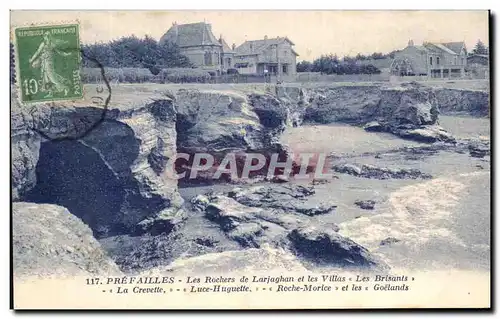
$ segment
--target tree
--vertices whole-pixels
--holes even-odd
[[[474,54],[488,55],[488,49],[481,40],[478,40],[478,41],[475,46],[473,50],[472,51],[473,55]]]
[[[124,37],[107,43],[96,43],[82,46],[83,54],[83,63],[85,67],[96,67],[95,60],[107,67],[120,68],[130,67],[131,68],[149,68],[153,74],[158,74],[160,69],[164,68],[185,67],[193,67],[189,59],[180,53],[179,49],[175,44],[169,43],[161,45],[154,39],[148,35],[144,39],[133,36]]]
[[[298,62],[296,66],[297,72],[311,72],[313,68],[313,64],[311,62],[307,61],[300,61],[302,62]]]
[[[320,72],[324,74],[340,74],[338,75],[347,74],[378,74],[382,71],[370,64],[361,64],[357,58],[346,56],[340,61],[337,55],[329,54],[331,55],[324,55],[314,60],[312,64],[306,61],[301,62],[301,68],[306,65],[312,65],[311,71],[316,72]],[[299,70],[299,66],[297,64],[297,70]]]
[[[364,60],[368,60],[368,57],[360,53],[359,52],[356,56],[356,60],[360,60],[360,61]]]
[[[386,58],[387,57],[383,54],[379,52],[376,52],[372,54],[371,57],[373,60],[382,59]]]

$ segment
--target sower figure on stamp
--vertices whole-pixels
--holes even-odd
[[[41,43],[36,51],[30,59],[29,62],[33,68],[41,67],[41,91],[45,91],[49,93],[44,97],[52,97],[55,91],[56,93],[63,92],[66,97],[68,92],[69,81],[55,71],[54,60],[57,54],[68,56],[72,53],[61,51],[58,47],[58,45],[65,44],[65,41],[51,37],[50,32],[45,32]]]

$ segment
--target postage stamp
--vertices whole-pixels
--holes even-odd
[[[81,58],[80,53],[79,24],[67,24],[65,25],[51,25],[20,27],[15,30],[16,65],[19,96],[22,103],[29,103],[64,100],[73,100],[83,98],[83,89],[80,74]]]
[[[490,63],[490,10],[405,11],[401,10],[284,10],[52,11],[11,10],[10,35],[10,141],[11,175],[10,212],[11,309],[20,310],[48,309],[185,310],[265,310],[452,309],[492,309],[492,171]]]

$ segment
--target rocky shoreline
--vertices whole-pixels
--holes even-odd
[[[363,128],[368,132],[385,132],[417,142],[418,146],[364,155],[373,159],[391,153],[401,157],[424,158],[442,152],[464,154],[489,161],[490,141],[478,138],[457,138],[439,126],[439,112],[465,112],[474,116],[487,116],[489,112],[488,92],[428,88],[414,84],[406,84],[399,87],[353,86],[310,89],[291,87],[273,87],[269,91],[248,93],[202,90],[179,90],[176,94],[165,93],[125,106],[111,106],[102,122],[82,138],[72,139],[103,113],[98,108],[70,105],[60,108],[48,104],[36,106],[36,113],[18,106],[14,96],[11,104],[12,186],[15,255],[30,254],[16,260],[15,273],[21,275],[71,272],[66,260],[76,260],[78,271],[94,274],[112,271],[135,272],[157,269],[209,254],[215,264],[219,253],[221,262],[245,263],[239,251],[251,251],[260,256],[272,251],[283,251],[296,259],[295,263],[308,267],[325,266],[387,269],[387,265],[362,246],[339,234],[337,224],[317,224],[313,218],[336,214],[339,209],[337,203],[313,201],[316,188],[333,181],[314,179],[302,185],[286,179],[278,180],[266,179],[269,167],[265,166],[253,173],[252,180],[241,183],[226,177],[213,182],[214,170],[204,170],[195,180],[179,181],[166,176],[168,162],[179,154],[210,153],[220,163],[226,154],[258,153],[269,159],[275,153],[282,162],[294,156],[294,148],[279,141],[286,128],[312,123],[320,124],[343,123]],[[330,169],[339,176],[346,174],[353,178],[383,180],[431,180],[433,175],[415,168],[398,168],[355,163],[346,158],[342,164],[333,155]],[[178,190],[184,183],[234,185],[230,191],[213,191],[184,200]],[[39,238],[51,233],[51,241],[58,242],[67,232],[84,239],[81,248],[65,240],[62,249],[56,245],[39,246]],[[354,204],[369,212],[378,205],[374,199],[360,199]],[[175,167],[188,173],[193,169],[193,162],[187,161]],[[42,130],[45,138],[32,129]],[[244,158],[237,155],[236,162],[242,162]],[[299,173],[295,165],[291,175]],[[36,219],[28,218],[29,214],[36,214]],[[394,241],[388,240],[383,245],[389,245]]]

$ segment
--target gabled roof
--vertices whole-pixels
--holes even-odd
[[[461,50],[466,47],[464,42],[449,42],[447,43],[442,43],[443,45],[452,51],[458,54],[460,54]]]
[[[271,45],[279,44],[284,42],[288,42],[292,46],[295,44],[291,40],[286,37],[282,38],[283,37],[274,38],[258,40],[246,41],[235,49],[235,55],[256,55],[261,53],[265,50]],[[292,52],[298,57],[298,53],[292,49]]]
[[[232,50],[226,42],[222,37],[222,35],[219,39],[219,43],[222,45],[223,53],[235,53]]]
[[[198,23],[184,24],[179,25],[175,24],[160,38],[160,43],[171,42],[177,44],[180,48],[185,47],[207,45],[211,45],[222,46],[219,42],[215,37],[212,32],[210,24],[203,22]]]
[[[394,70],[402,68],[415,74],[426,74],[427,72],[427,67],[426,62],[419,58],[414,56],[409,55],[401,58],[396,57],[392,62],[390,66],[390,69],[394,71]]]
[[[456,53],[447,47],[443,44],[439,43],[428,43],[427,48],[430,44],[431,45],[438,48],[439,49],[449,54],[455,55],[458,53]]]

